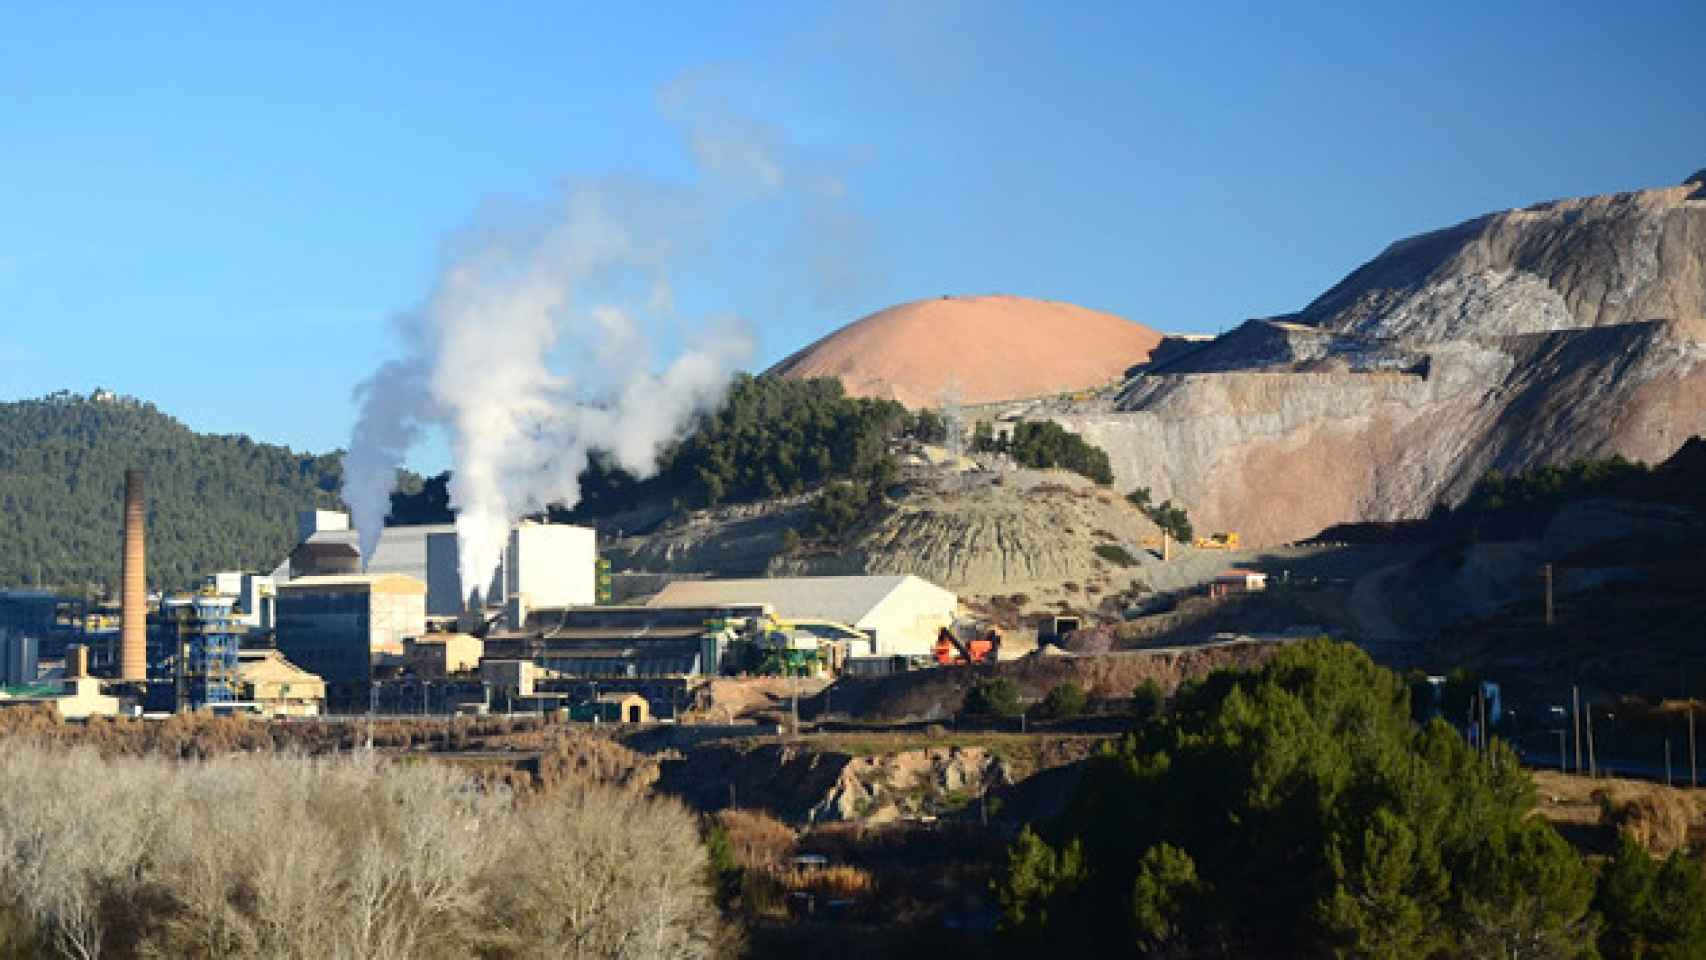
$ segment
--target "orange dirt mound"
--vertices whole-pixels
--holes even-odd
[[[892,398],[913,409],[939,406],[951,388],[962,403],[985,403],[1099,387],[1119,377],[1130,366],[1145,361],[1162,337],[1159,332],[1116,316],[1065,303],[1008,296],[982,296],[922,300],[895,306],[855,321],[778,363],[768,373],[788,378],[837,377],[850,395]]]

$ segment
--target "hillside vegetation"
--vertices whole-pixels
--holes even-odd
[[[124,471],[136,466],[148,470],[148,582],[156,587],[191,586],[201,574],[217,570],[270,568],[292,547],[295,511],[313,507],[337,507],[341,470],[339,454],[312,455],[238,436],[198,434],[149,403],[98,391],[87,397],[63,392],[37,399],[0,404],[0,571],[0,586],[40,582],[66,588],[94,585],[116,586],[120,572]]]
[[[1597,945],[1611,956],[1699,956],[1706,934],[1700,918],[1706,895],[1698,862],[1677,854],[1658,866],[1643,847],[1627,840],[1598,875],[1546,821],[1533,817],[1534,787],[1515,753],[1499,742],[1479,751],[1441,721],[1413,724],[1404,683],[1349,646],[1314,641],[1289,647],[1257,671],[1220,673],[1178,692],[1169,715],[1149,721],[1089,764],[1062,817],[1024,830],[1011,847],[1000,889],[1004,930],[1014,941],[1067,955],[1439,957],[1591,957]]]

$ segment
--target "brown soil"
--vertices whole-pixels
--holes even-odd
[[[1008,296],[980,296],[923,300],[895,306],[856,321],[778,363],[769,373],[790,378],[838,377],[850,395],[888,397],[912,408],[941,406],[947,391],[957,392],[960,403],[985,403],[1101,387],[1120,377],[1127,368],[1145,361],[1161,339],[1159,332],[1116,316],[1065,303]]]

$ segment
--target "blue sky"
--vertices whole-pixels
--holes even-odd
[[[548,204],[563,184],[594,176],[694,189],[705,176],[692,151],[696,131],[731,132],[833,202],[820,210],[803,200],[733,217],[696,243],[674,286],[684,314],[737,313],[758,331],[760,368],[849,320],[896,302],[948,293],[1005,292],[1079,302],[1168,330],[1211,331],[1300,306],[1395,238],[1535,200],[1675,183],[1706,164],[1706,119],[1697,97],[1706,5],[1582,3],[1282,5],[875,3],[852,5],[409,4],[356,12],[337,6],[13,5],[0,20],[0,400],[101,386],[151,399],[196,427],[323,451],[347,442],[352,386],[395,350],[389,318],[423,301],[450,240],[489,209]],[[416,466],[442,466],[429,447]]]

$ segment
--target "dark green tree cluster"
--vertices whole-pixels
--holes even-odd
[[[1152,495],[1149,487],[1138,487],[1128,494],[1126,499],[1136,507],[1141,513],[1175,541],[1190,543],[1195,534],[1184,507],[1174,505],[1169,498],[1158,504],[1152,503]]]
[[[946,419],[935,410],[924,409],[912,416],[906,431],[908,436],[925,443],[939,443],[946,440],[948,435],[948,424]]]
[[[1051,688],[1037,705],[1036,712],[1039,717],[1050,719],[1066,719],[1079,716],[1084,712],[1088,704],[1088,694],[1082,686],[1072,681],[1066,681]]]
[[[1114,482],[1111,466],[1106,452],[1052,421],[1020,421],[1015,423],[1009,436],[996,437],[988,423],[979,423],[974,430],[972,447],[975,452],[993,452],[1007,454],[1021,466],[1037,469],[1066,469],[1084,476],[1104,486]]]
[[[296,510],[337,507],[341,475],[340,456],[303,454],[238,435],[202,435],[144,402],[103,392],[88,397],[64,392],[0,405],[0,587],[37,581],[63,589],[116,588],[119,579],[125,469],[138,466],[147,470],[148,520],[147,580],[161,589],[194,586],[203,574],[224,569],[271,569],[293,546]]]
[[[966,694],[963,706],[963,713],[976,716],[1013,717],[1019,715],[1024,710],[1017,684],[1005,677],[998,677],[978,680]]]
[[[1662,960],[1706,957],[1706,878],[1701,864],[1678,850],[1662,861],[1655,860],[1643,846],[1624,833],[1613,857],[1602,866],[1595,905],[1606,923],[1599,945],[1605,957]]]
[[[892,483],[899,470],[887,445],[913,422],[906,409],[889,400],[847,397],[838,379],[789,380],[741,374],[735,378],[721,407],[700,418],[688,435],[662,452],[658,473],[639,481],[604,456],[596,455],[581,476],[582,499],[571,514],[578,518],[596,518],[654,501],[696,507],[794,494],[829,480],[849,479],[880,488]]]
[[[1491,471],[1478,481],[1461,509],[1468,513],[1484,513],[1512,507],[1531,507],[1551,505],[1570,500],[1613,493],[1646,476],[1649,471],[1645,465],[1615,455],[1609,458],[1578,460],[1563,466],[1546,466],[1508,478],[1498,471]]]
[[[1573,849],[1546,823],[1530,816],[1533,787],[1514,754],[1502,745],[1474,751],[1445,723],[1413,724],[1404,682],[1350,645],[1313,641],[1288,647],[1259,671],[1219,674],[1180,691],[1172,708],[1090,763],[1063,816],[1038,830],[1026,829],[1012,847],[1000,888],[1004,932],[1018,944],[1046,945],[1056,955],[1500,957],[1571,957],[1591,954],[1596,935],[1593,876]]]

